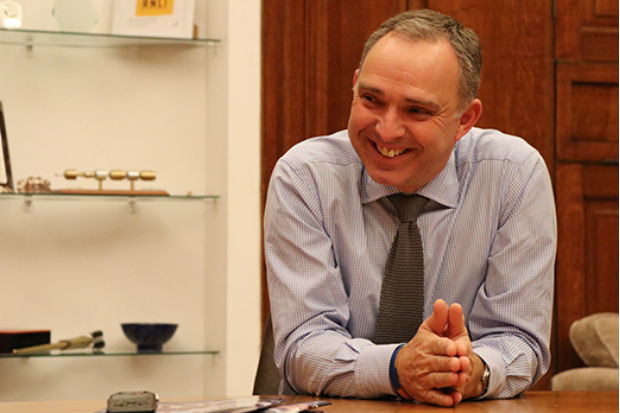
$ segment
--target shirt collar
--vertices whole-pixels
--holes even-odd
[[[459,192],[460,187],[455,158],[455,151],[453,150],[447,163],[440,173],[432,180],[415,193],[424,196],[441,204],[449,208],[455,208],[458,202]],[[374,181],[369,175],[363,166],[361,178],[361,195],[362,203],[369,203],[390,195],[399,192],[395,187],[380,184]]]

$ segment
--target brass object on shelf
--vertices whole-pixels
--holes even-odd
[[[156,176],[156,172],[151,170],[143,170],[141,171],[140,172],[140,179],[149,181],[151,180],[155,180]]]
[[[152,170],[123,170],[119,169],[107,170],[99,169],[92,171],[79,171],[76,169],[66,169],[63,173],[64,177],[69,180],[74,180],[79,177],[90,178],[95,178],[98,182],[98,190],[80,190],[64,189],[55,192],[76,194],[80,193],[84,194],[86,193],[91,194],[95,193],[106,194],[122,194],[126,195],[137,194],[160,195],[169,195],[166,191],[160,190],[146,190],[144,191],[135,189],[135,181],[139,180],[148,181],[152,181],[156,179],[156,172]],[[111,180],[118,181],[126,179],[130,182],[130,190],[103,190],[103,181],[108,178]]]
[[[122,180],[126,178],[127,176],[127,172],[123,170],[111,170],[110,169],[109,174],[110,179],[115,180]]]
[[[80,172],[75,169],[66,169],[64,172],[64,176],[66,179],[73,180],[77,179],[79,177],[91,178],[94,177],[94,172]]]

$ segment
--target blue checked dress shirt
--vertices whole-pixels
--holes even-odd
[[[310,139],[297,144],[277,162],[270,181],[264,218],[264,246],[275,341],[274,359],[283,376],[280,392],[367,398],[395,395],[389,379],[389,359],[397,344],[376,345],[371,341],[374,333],[384,267],[398,225],[394,210],[386,196],[398,192],[395,188],[376,183],[370,178],[351,145],[346,130],[332,135]],[[493,130],[474,128],[459,140],[447,164],[440,174],[417,192],[431,200],[418,221],[423,242],[425,270],[424,319],[431,314],[434,301],[439,298],[462,305],[474,350],[489,366],[491,373],[486,398],[512,397],[528,389],[547,371],[550,361],[549,347],[552,313],[556,230],[555,205],[548,171],[539,153],[522,139]]]

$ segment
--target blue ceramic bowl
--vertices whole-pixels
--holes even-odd
[[[137,345],[137,349],[139,352],[144,351],[162,351],[163,344],[169,340],[175,332],[179,324],[163,323],[122,323],[121,326],[126,337],[133,343]]]

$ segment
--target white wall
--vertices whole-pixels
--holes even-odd
[[[259,351],[260,273],[260,0],[196,0],[196,19],[201,37],[221,38],[220,45],[204,47],[175,46],[103,48],[0,45],[0,97],[5,111],[14,179],[38,175],[50,180],[54,189],[79,186],[95,188],[94,181],[67,181],[56,174],[67,168],[90,170],[97,168],[155,169],[159,175],[154,182],[141,182],[138,187],[162,188],[174,194],[219,194],[218,201],[139,201],[133,206],[125,199],[49,200],[35,198],[29,206],[22,198],[0,199],[0,328],[50,328],[53,341],[103,329],[108,350],[134,348],[123,336],[119,324],[124,321],[158,321],[179,322],[179,329],[165,350],[217,349],[217,356],[187,356],[0,359],[0,400],[73,399],[103,398],[118,390],[152,389],[164,397],[250,394]],[[93,29],[105,32],[109,26],[109,0],[93,0],[101,19]],[[40,16],[28,21],[42,29],[56,30],[54,19]],[[53,0],[35,1],[39,14],[51,9]],[[104,188],[125,187],[126,183],[105,183]],[[27,7],[35,2],[21,1]]]
[[[228,159],[235,162],[228,162],[228,233],[231,237],[228,244],[228,278],[229,284],[227,300],[228,306],[228,343],[226,387],[230,394],[242,394],[253,382],[254,374],[250,375],[251,381],[247,381],[247,370],[257,366],[260,343],[254,339],[260,336],[260,295],[255,294],[260,291],[261,241],[260,232],[260,82],[261,0],[237,0],[229,2],[227,49],[229,53],[228,80]]]

